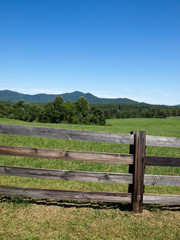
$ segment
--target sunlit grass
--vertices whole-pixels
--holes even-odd
[[[127,205],[119,204],[96,203],[86,202],[50,201],[27,199],[13,197],[11,198],[1,198],[0,205],[0,239],[5,239],[9,240],[14,239],[30,239],[34,240],[45,239],[90,239],[161,239],[180,239],[179,230],[180,226],[179,221],[180,216],[179,207],[173,207],[146,205],[145,204],[143,214],[139,215],[135,215],[129,210]],[[28,123],[16,120],[0,119],[0,123],[62,128],[70,129],[122,133],[127,133],[138,130],[146,130],[148,135],[176,137],[180,138],[180,118],[169,118],[167,119],[115,119],[107,120],[108,126],[87,126],[83,125],[55,124]],[[54,139],[31,137],[3,135],[0,134],[0,145],[22,146],[42,148],[97,152],[122,153],[129,153],[129,145],[101,143]],[[101,172],[115,172],[124,173],[128,172],[128,165],[103,163],[81,162],[50,159],[0,156],[0,165],[6,165],[41,168],[84,171]],[[49,180],[43,179],[0,176],[0,184],[13,186],[58,189],[113,192],[128,192],[128,184],[92,183],[84,182]],[[160,155],[165,156],[180,157],[180,149],[176,148],[151,147],[147,147],[147,155]],[[180,174],[179,168],[171,167],[152,167],[146,166],[146,174],[155,174],[179,176]],[[157,186],[145,186],[145,193],[174,194],[180,194],[179,187]]]
[[[162,135],[165,131],[167,136],[170,128],[177,128],[176,137],[180,137],[179,118],[169,118],[167,119],[112,119],[106,121],[113,126],[93,126],[62,124],[51,124],[29,123],[16,120],[0,119],[0,123],[28,125],[33,126],[40,126],[51,127],[66,128],[95,131],[104,131],[124,133],[128,133],[132,130],[145,130],[151,134],[154,132],[155,135]],[[21,136],[1,135],[0,136],[1,145],[23,146],[32,147],[68,150],[81,151],[96,152],[119,153],[129,153],[129,145],[118,144],[100,143],[82,141],[55,139]],[[26,167],[69,170],[100,172],[107,172],[128,173],[128,165],[124,164],[93,163],[91,162],[82,162],[48,159],[1,156],[0,164],[5,165],[12,165]],[[176,148],[160,147],[147,147],[147,155],[154,155],[180,157],[180,149]],[[180,174],[179,168],[173,167],[154,167],[146,166],[146,174],[172,175],[179,176]],[[109,184],[90,183],[94,190],[101,188],[103,192],[111,188],[119,192],[120,187],[116,184]],[[25,186],[28,181],[31,183],[36,184],[35,187],[39,187],[41,181],[47,184],[47,188],[51,187],[50,181],[43,180],[19,178],[18,183]],[[56,184],[61,188],[66,185],[70,189],[77,186],[80,186],[81,191],[83,186],[89,187],[89,183],[71,182],[67,180],[66,184],[56,180]],[[147,185],[147,190],[150,190],[154,193],[162,192],[166,188],[173,193],[173,191],[177,192],[176,188],[160,186],[152,188]],[[2,182],[6,182],[9,177],[1,176],[0,178]],[[10,185],[14,185],[14,180],[9,180]],[[122,187],[123,191],[126,191],[127,187]]]

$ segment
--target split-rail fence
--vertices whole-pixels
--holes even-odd
[[[180,186],[180,176],[150,175],[145,175],[145,166],[165,166],[180,167],[180,157],[146,156],[146,146],[155,146],[180,148],[180,138],[176,138],[153,136],[146,136],[146,131],[138,131],[127,134],[122,134],[99,132],[59,129],[41,127],[23,126],[16,125],[0,124],[0,134],[41,137],[75,140],[102,142],[125,144],[130,144],[130,154],[118,154],[70,151],[33,148],[10,146],[4,146],[0,145],[0,155],[18,156],[29,157],[55,159],[60,159],[71,161],[83,161],[129,164],[129,173],[108,173],[96,172],[74,171],[49,169],[31,168],[11,166],[6,166],[0,165],[0,174],[2,175],[26,177],[52,179],[78,181],[117,183],[129,184],[129,189],[128,193],[89,192],[89,191],[60,190],[6,186],[0,185],[0,196],[16,196],[25,197],[46,199],[67,200],[94,201],[118,203],[127,203],[132,204],[132,208],[135,213],[141,213],[143,210],[143,204],[161,204],[180,205],[180,195],[154,194],[144,194],[144,185],[155,185]]]

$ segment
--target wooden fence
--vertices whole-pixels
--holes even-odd
[[[117,203],[131,203],[133,211],[140,214],[143,210],[143,203],[148,204],[167,204],[176,205],[180,204],[180,195],[148,194],[144,194],[144,185],[157,185],[180,186],[180,176],[145,175],[145,165],[156,166],[167,166],[180,167],[180,158],[174,157],[146,156],[146,146],[152,146],[173,147],[180,148],[180,138],[175,138],[151,136],[146,136],[146,131],[138,131],[127,134],[120,134],[84,131],[46,128],[14,125],[0,124],[0,134],[4,134],[28,136],[53,138],[75,140],[102,142],[125,144],[130,144],[130,154],[115,154],[103,153],[83,152],[59,150],[42,149],[11,146],[0,146],[0,154],[3,155],[41,158],[56,159],[61,159],[71,161],[85,161],[111,163],[129,164],[129,173],[113,173],[91,172],[74,171],[30,168],[0,165],[0,175],[27,177],[64,180],[79,181],[117,183],[129,184],[129,189],[128,193],[89,192],[85,191],[78,191],[60,190],[18,187],[10,186],[4,186],[0,185],[0,196],[16,196],[47,199],[68,200],[74,200],[99,201]]]

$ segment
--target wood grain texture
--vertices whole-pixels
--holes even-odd
[[[75,191],[61,190],[44,189],[34,188],[25,188],[21,187],[5,186],[0,185],[0,195],[3,196],[27,197],[31,198],[46,199],[67,200],[93,201],[100,202],[124,203],[131,203],[131,194],[129,193],[118,193],[96,192]],[[144,194],[143,203],[146,204],[163,204],[180,205],[180,195],[171,195],[149,194]]]
[[[59,159],[77,161],[85,161],[98,162],[111,163],[132,164],[133,162],[133,156],[130,154],[117,154],[103,153],[83,152],[73,151],[57,150],[49,149],[29,148],[25,147],[7,146],[2,146],[1,144],[0,149],[0,154],[3,155],[15,156],[30,157],[40,158]]]
[[[0,134],[7,134],[16,135],[31,136],[42,137],[53,138],[64,139],[81,140],[85,141],[106,142],[110,143],[129,144],[134,144],[134,135],[132,134],[117,134],[113,133],[97,132],[84,131],[74,130],[59,129],[51,128],[40,127],[22,126],[18,125],[0,124]],[[180,138],[167,137],[157,136],[145,136],[147,137],[146,141],[146,145],[148,146],[152,146],[173,147],[180,148]]]
[[[137,131],[135,132],[134,153],[134,165],[133,184],[133,190],[132,194],[133,204],[133,211],[136,213],[142,213],[143,209],[143,201],[144,183],[144,179],[145,161],[146,141],[146,132],[144,131]]]
[[[77,161],[83,161],[102,162],[126,164],[130,164],[130,168],[133,168],[133,153],[131,150],[131,154],[117,154],[103,153],[85,152],[71,151],[59,150],[49,149],[29,148],[25,147],[7,146],[0,145],[0,154],[3,155],[16,156],[29,157],[42,158],[55,159],[59,159]],[[145,159],[145,165],[154,166],[163,166],[180,167],[180,158],[176,157],[172,157],[150,156],[146,156]],[[130,145],[132,149],[134,145]]]
[[[75,140],[90,141],[101,142],[114,143],[125,144],[129,144],[133,143],[134,137],[133,135],[127,134],[105,133],[107,132],[94,132],[86,131],[74,130],[60,129],[50,128],[40,127],[24,126],[16,125],[0,124],[0,134],[20,135],[25,136],[45,137],[50,138],[64,139]]]
[[[180,195],[175,195],[159,194],[144,194],[143,199],[143,203],[146,204],[161,204],[176,205],[180,205]]]
[[[132,184],[132,174],[124,173],[113,173],[93,172],[81,171],[61,170],[47,169],[37,168],[17,167],[0,165],[0,175],[15,176],[23,177],[40,178],[47,179],[62,180],[79,181],[103,183],[115,183]],[[180,186],[180,176],[176,176],[156,175],[144,175],[144,185],[157,185],[176,186]]]
[[[159,175],[144,175],[144,185],[152,185],[169,186],[180,186],[180,176],[175,176]]]
[[[147,134],[146,139],[146,145],[149,146],[154,146],[167,147],[171,147],[180,148],[180,138],[167,137],[157,136],[148,136]]]
[[[97,192],[78,191],[58,190],[47,189],[31,188],[16,187],[8,186],[4,186],[0,185],[0,195],[3,196],[7,196],[26,197],[42,199],[47,199],[66,200],[70,200],[91,201],[102,202],[123,203],[130,203],[131,201],[131,194],[125,193],[117,193]]]
[[[40,178],[48,179],[61,180],[80,181],[106,183],[121,183],[125,184],[132,183],[132,174],[120,173],[111,173],[91,172],[80,171],[62,170],[47,169],[35,168],[15,167],[10,166],[6,166],[0,165],[0,174],[2,175],[15,176],[23,177]]]

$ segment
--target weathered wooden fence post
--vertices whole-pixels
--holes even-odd
[[[145,165],[146,145],[146,132],[144,131],[136,131],[134,134],[134,147],[132,146],[130,146],[130,153],[134,155],[134,161],[133,165],[130,165],[129,170],[130,173],[133,173],[133,185],[130,185],[129,188],[129,192],[133,193],[132,194],[132,207],[134,212],[137,213],[142,213],[143,209],[143,202],[144,182],[144,175]]]

